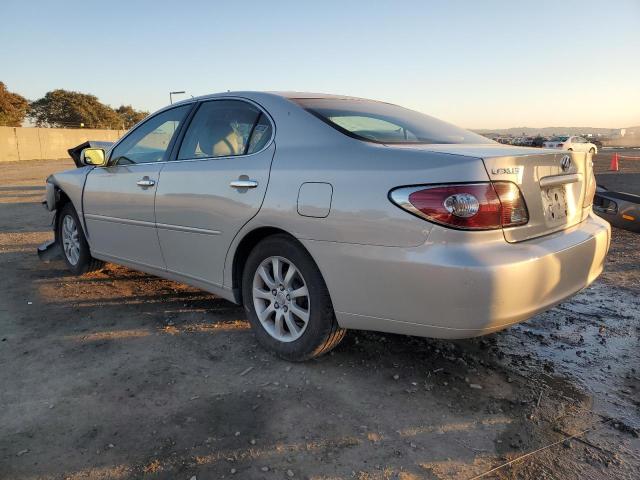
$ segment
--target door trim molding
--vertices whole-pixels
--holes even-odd
[[[106,222],[113,223],[118,223],[146,227],[155,228],[155,223],[153,222],[122,218],[85,213],[84,216],[87,219]]]
[[[219,235],[223,232],[216,230],[212,230],[194,227],[189,227],[185,226],[151,222],[138,220],[92,214],[84,214],[86,219],[106,222],[111,223],[118,223],[130,225],[161,229],[166,230],[208,235]]]
[[[189,227],[185,226],[175,225],[160,223],[155,223],[158,229],[191,233],[201,234],[206,235],[219,235],[223,232],[216,230],[211,230],[194,227]]]

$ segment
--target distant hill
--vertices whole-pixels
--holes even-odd
[[[482,134],[494,134],[508,136],[535,136],[539,135],[544,136],[563,135],[581,135],[590,134],[598,136],[620,136],[620,128],[606,128],[584,127],[544,127],[540,128],[524,127],[514,127],[505,129],[478,129],[473,131]],[[640,127],[629,127],[627,131],[638,128]]]

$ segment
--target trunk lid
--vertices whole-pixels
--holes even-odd
[[[586,189],[593,176],[591,159],[586,153],[552,150],[536,148],[522,148],[497,145],[432,145],[424,146],[425,150],[482,158],[489,177],[492,181],[509,181],[518,185],[525,200],[529,214],[529,222],[524,225],[502,229],[505,239],[512,243],[526,240],[563,230],[579,223],[583,220]]]

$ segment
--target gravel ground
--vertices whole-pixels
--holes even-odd
[[[39,243],[52,237],[47,214],[39,204],[47,174],[73,166],[70,161],[0,163],[0,410],[0,479],[211,479],[216,478],[338,480],[476,478],[572,479],[637,478],[640,470],[640,354],[637,347],[640,330],[640,236],[615,229],[605,273],[596,283],[569,301],[514,328],[482,338],[454,342],[353,331],[332,354],[305,364],[289,364],[258,348],[241,308],[196,289],[113,265],[84,277],[69,276],[61,261],[39,262],[34,250]],[[604,173],[612,186],[623,184],[639,170],[615,174]],[[607,153],[595,160],[600,172],[610,157]],[[503,468],[491,470],[531,452],[536,452]]]

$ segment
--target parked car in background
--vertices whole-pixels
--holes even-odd
[[[546,142],[545,138],[539,135],[537,136],[532,138],[531,145],[531,146],[539,148],[544,146],[545,140]]]
[[[84,167],[52,175],[47,179],[45,206],[55,212],[54,231],[68,268],[77,275],[99,267],[104,260],[199,287],[243,306],[259,342],[285,359],[304,360],[323,354],[337,345],[349,328],[446,338],[460,338],[487,334],[520,322],[566,299],[591,283],[601,273],[610,238],[610,225],[592,213],[595,180],[588,155],[506,146],[426,115],[383,102],[322,94],[239,92],[199,97],[171,105],[146,118],[109,149],[87,148],[80,154]]]
[[[555,136],[551,140],[544,142],[543,146],[546,148],[553,148],[570,151],[585,152],[592,154],[597,154],[598,148],[594,143],[589,142],[582,137],[576,136]]]
[[[595,138],[591,138],[590,137],[589,142],[593,143],[596,147],[596,151],[598,151],[602,149],[603,147],[603,142],[600,140]]]

